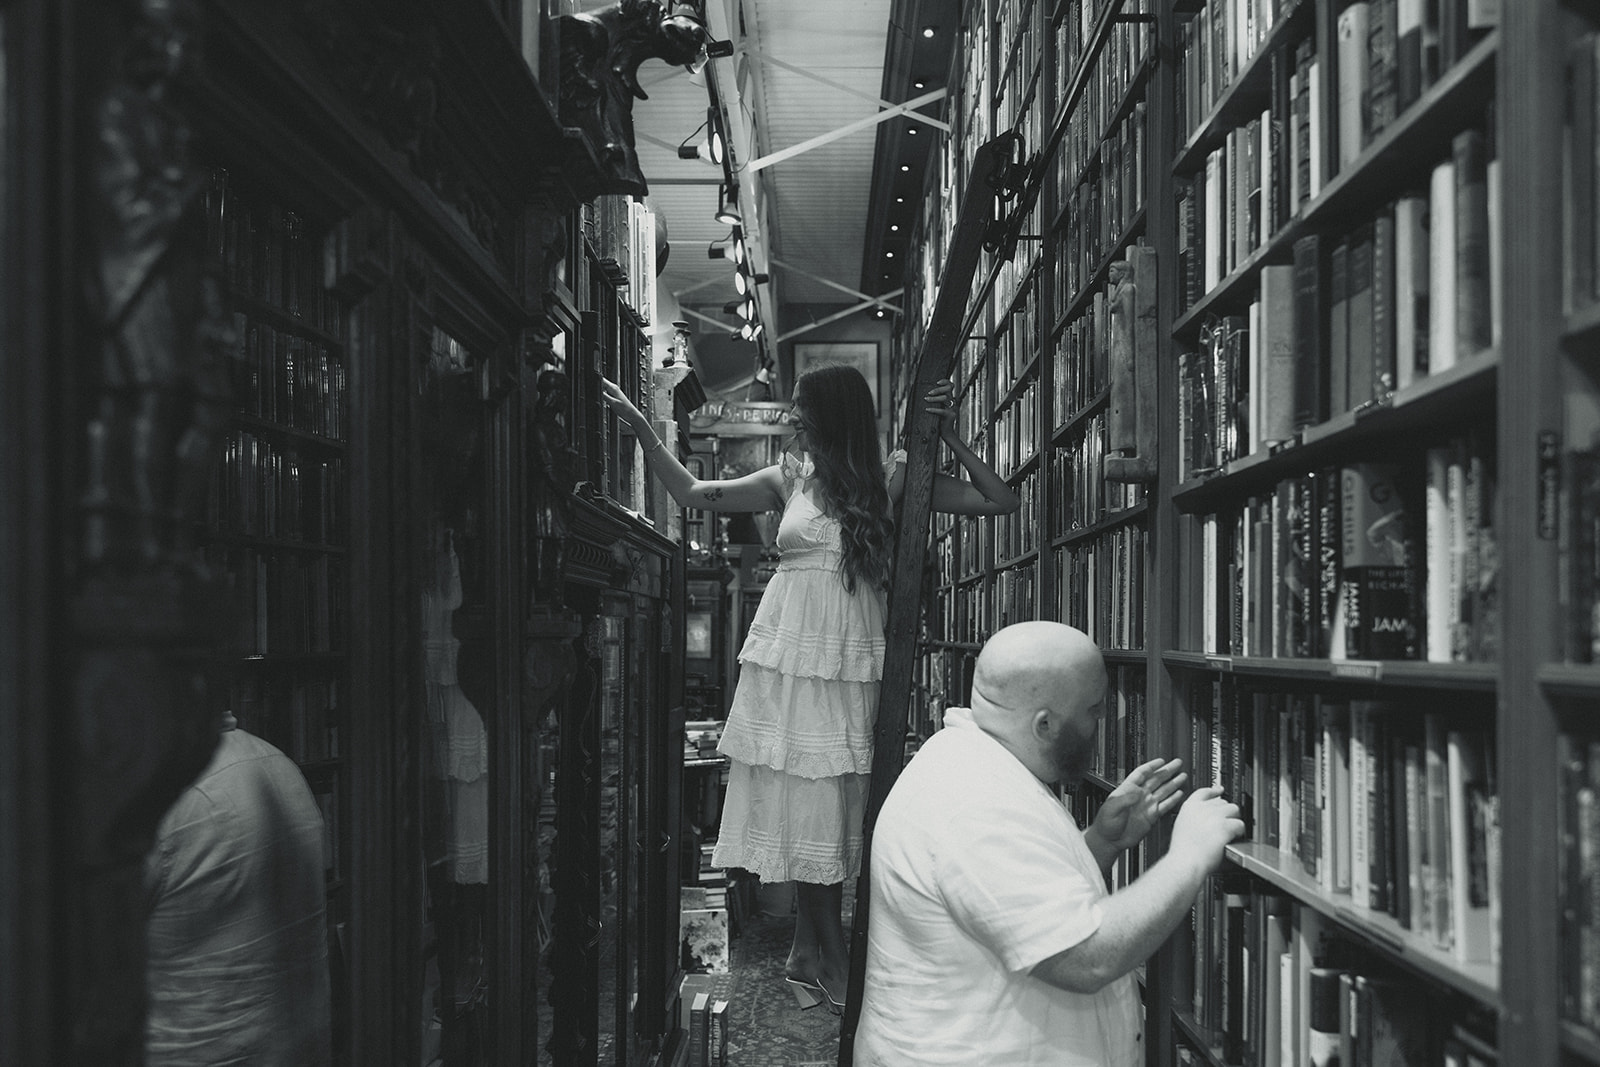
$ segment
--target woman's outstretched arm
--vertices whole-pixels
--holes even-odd
[[[602,377],[603,398],[615,413],[632,427],[642,446],[646,463],[651,472],[680,506],[723,512],[750,512],[782,509],[784,502],[781,473],[776,464],[739,478],[706,480],[695,478],[656,435],[648,420],[614,383]]]
[[[1012,488],[960,438],[957,428],[953,381],[941,380],[926,397],[926,404],[942,418],[940,433],[971,480],[935,473],[930,507],[936,511],[964,515],[997,515],[1013,513],[1020,508],[1020,499]],[[890,497],[897,500],[903,486],[904,468],[900,467],[891,478]]]

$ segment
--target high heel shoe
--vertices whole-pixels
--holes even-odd
[[[835,1016],[841,1016],[845,1005],[843,1002],[835,999],[829,990],[819,981],[816,987],[820,992],[830,1013]]]
[[[823,1003],[825,998],[831,1003],[831,997],[827,997],[825,989],[818,983],[813,983],[785,976],[784,980],[793,994],[801,1011],[813,1008]]]

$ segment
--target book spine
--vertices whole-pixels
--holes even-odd
[[[1374,224],[1368,223],[1359,227],[1350,238],[1347,286],[1348,319],[1347,328],[1347,395],[1345,403],[1347,408],[1356,408],[1377,394],[1373,376],[1375,360],[1374,347]]]
[[[1396,7],[1397,48],[1396,57],[1396,74],[1397,110],[1402,112],[1418,99],[1422,90],[1422,20],[1424,0],[1397,0]]]
[[[1403,388],[1427,373],[1429,333],[1428,320],[1428,273],[1429,267],[1428,200],[1422,197],[1404,195],[1394,205],[1394,364],[1395,388]]]
[[[1348,169],[1359,156],[1369,138],[1363,122],[1363,102],[1367,94],[1369,19],[1371,4],[1366,0],[1357,0],[1338,13],[1335,27],[1336,45],[1335,71],[1337,90],[1336,100],[1337,170],[1342,172]]]
[[[1460,356],[1475,353],[1489,346],[1492,334],[1491,307],[1489,288],[1489,208],[1487,190],[1487,150],[1483,131],[1468,128],[1453,138],[1453,158],[1455,185],[1456,275],[1456,349]]]
[[[1331,417],[1350,409],[1349,374],[1349,352],[1350,240],[1341,238],[1334,246],[1329,260],[1329,312],[1328,343],[1326,355],[1328,391],[1327,410]]]
[[[1391,208],[1385,208],[1374,220],[1372,226],[1371,338],[1370,393],[1365,399],[1381,398],[1394,389],[1396,369],[1395,316],[1395,223]]]
[[[1295,346],[1295,398],[1293,427],[1296,431],[1321,422],[1327,418],[1325,379],[1326,371],[1323,343],[1322,280],[1319,237],[1315,234],[1309,234],[1295,241],[1293,257],[1294,310],[1292,327]]]
[[[1430,187],[1430,256],[1429,371],[1435,373],[1453,366],[1458,360],[1457,335],[1457,284],[1458,280],[1456,227],[1457,223],[1455,166],[1453,159],[1447,159],[1436,165],[1432,171]]]

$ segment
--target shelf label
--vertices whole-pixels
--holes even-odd
[[[1382,680],[1382,662],[1371,660],[1345,660],[1331,662],[1331,675],[1335,678],[1374,681]]]
[[[1207,668],[1213,670],[1221,672],[1231,672],[1233,669],[1233,662],[1231,656],[1223,656],[1207,655],[1205,658]]]

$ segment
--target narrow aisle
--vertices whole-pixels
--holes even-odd
[[[793,915],[758,911],[748,917],[740,936],[733,940],[727,996],[730,1002],[728,1067],[833,1067],[837,1060],[840,1019],[821,1006],[801,1011],[782,978],[793,931]],[[853,886],[846,885],[844,905],[844,927],[849,932],[853,916]]]

